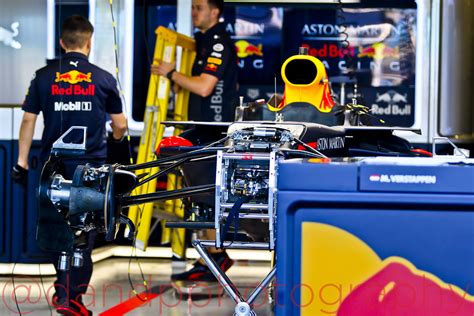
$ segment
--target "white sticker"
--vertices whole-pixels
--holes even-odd
[[[224,46],[220,43],[216,43],[218,44],[214,44],[213,49],[214,51],[218,52],[222,52],[224,50]]]
[[[211,56],[219,58],[223,57],[222,56],[222,54],[217,52],[213,52],[212,51]]]

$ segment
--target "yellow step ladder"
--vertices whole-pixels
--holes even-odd
[[[155,160],[155,151],[164,136],[164,126],[160,123],[167,118],[168,107],[171,85],[170,81],[165,77],[152,74],[150,78],[144,118],[144,127],[141,137],[138,151],[137,164],[148,162]],[[157,37],[153,59],[170,63],[175,62],[178,46],[181,50],[178,72],[190,76],[196,52],[194,39],[161,26],[155,30]],[[147,203],[129,208],[128,217],[135,223],[137,234],[134,246],[144,251],[148,244],[154,208],[154,203]],[[185,252],[184,240],[185,234],[185,229],[173,229],[173,234],[169,228],[165,229],[163,224],[162,242],[171,242],[173,253],[179,257],[183,257]],[[176,93],[176,98],[173,118],[177,121],[187,120],[187,115],[189,96],[189,91],[181,89]],[[174,213],[181,218],[185,215],[179,200],[164,202],[165,211]],[[154,179],[132,191],[132,195],[146,194],[155,192],[157,179]],[[180,187],[180,180],[175,174],[169,174],[167,184],[167,190],[173,190]],[[158,173],[158,167],[140,170],[140,173],[153,174]],[[175,129],[174,135],[178,135],[181,131]]]

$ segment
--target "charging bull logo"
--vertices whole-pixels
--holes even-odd
[[[92,82],[91,77],[92,73],[90,71],[86,74],[83,73],[76,70],[73,70],[62,74],[58,72],[56,72],[56,77],[55,82],[63,82],[72,84],[76,84],[82,82]]]
[[[371,107],[371,112],[376,115],[392,115],[407,116],[411,115],[412,111],[412,106],[408,100],[408,94],[402,94],[397,92],[393,90],[390,90],[381,94],[377,93],[376,98],[374,103]]]
[[[0,27],[0,42],[2,42],[7,46],[9,46],[16,49],[20,49],[22,46],[19,42],[13,39],[14,38],[18,36],[19,32],[18,30],[19,26],[19,22],[15,22],[10,25],[11,31],[2,27]]]
[[[390,90],[382,94],[377,93],[377,96],[375,102],[377,103],[384,102],[389,104],[400,103],[406,103],[408,102],[407,98],[407,94],[403,94],[403,95],[393,90]]]
[[[389,257],[383,260],[378,255],[370,246],[356,236],[345,230],[331,225],[316,223],[303,223],[302,241],[301,283],[307,286],[301,293],[300,302],[302,316],[318,315],[357,316],[375,315],[379,316],[452,315],[470,316],[474,315],[474,297],[468,294],[469,284],[465,290],[445,282],[433,274],[419,269],[406,259],[401,257]],[[314,260],[314,258],[324,258],[324,260]],[[313,242],[318,239],[318,243]]]
[[[401,258],[392,257],[384,260],[384,267],[365,282],[355,288],[343,301],[336,315],[342,316],[389,315],[393,316],[414,315],[456,315],[463,316],[474,315],[474,302],[466,293],[451,285],[443,283],[440,279],[426,272],[418,270],[409,262]]]
[[[204,69],[208,71],[216,72],[218,68],[218,66],[214,64],[207,64]]]
[[[391,47],[379,42],[366,47],[359,47],[359,52],[357,56],[359,58],[365,58],[363,57],[371,58],[375,60],[380,60],[386,58],[390,58],[399,59],[400,57],[399,47]]]
[[[238,58],[245,58],[251,56],[257,56],[262,57],[263,55],[263,48],[262,44],[254,45],[245,40],[240,40],[236,42],[235,41],[235,45]]]

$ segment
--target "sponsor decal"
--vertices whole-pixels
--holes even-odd
[[[375,39],[383,39],[382,37],[386,36],[385,32],[386,24],[365,25],[357,26],[350,25],[346,26],[330,24],[306,24],[302,26],[301,35],[304,37],[314,39],[325,39],[340,40],[341,33],[346,32],[351,35],[351,39],[366,39],[370,38]],[[390,25],[391,29],[390,31],[393,36],[401,34],[403,26],[396,26]]]
[[[92,104],[91,102],[71,101],[69,102],[55,102],[54,105],[54,111],[91,111],[92,109]]]
[[[215,51],[211,52],[211,56],[218,58],[222,58],[222,54],[217,52],[213,52]]]
[[[338,44],[325,44],[320,48],[314,48],[310,46],[310,45],[306,43],[302,43],[301,46],[308,49],[308,54],[315,57],[320,58],[325,58],[329,57],[334,58],[343,58],[346,56],[355,57],[355,51],[354,47],[349,47],[345,49],[340,48]]]
[[[381,60],[385,58],[390,58],[399,59],[400,57],[399,46],[393,47],[388,46],[383,43],[376,43],[366,47],[359,47],[359,52],[357,56],[359,58],[367,57],[376,60]]]
[[[19,22],[13,22],[10,26],[11,31],[5,28],[1,27],[0,28],[0,42],[3,42],[4,45],[11,47],[15,49],[19,49],[22,47],[21,43],[13,39],[18,36],[19,32],[18,30],[19,26]]]
[[[245,40],[240,40],[236,42],[235,43],[236,51],[238,58],[245,58],[251,56],[257,56],[262,57],[263,55],[263,45],[261,44],[255,45]]]
[[[265,24],[263,23],[252,23],[248,21],[243,21],[237,20],[235,24],[233,26],[230,22],[226,25],[226,29],[227,33],[234,34],[244,34],[248,36],[259,34],[264,34],[265,30]]]
[[[326,150],[339,149],[344,148],[345,141],[345,137],[341,137],[337,136],[339,137],[324,138],[320,138],[317,140],[316,147],[319,150]]]
[[[436,184],[437,179],[435,175],[422,175],[400,174],[374,174],[369,176],[369,181],[374,182],[386,183],[409,184]]]
[[[71,63],[69,64],[77,68],[78,66],[78,62],[80,61],[72,61],[68,62]]]
[[[223,99],[222,93],[223,94],[224,81],[220,79],[216,85],[214,92],[210,99],[210,108],[213,110],[214,114],[214,121],[218,122],[222,121]]]
[[[377,182],[380,181],[380,175],[378,174],[373,174],[375,175],[370,175],[369,178],[369,180],[373,182]]]
[[[217,52],[221,52],[225,49],[224,48],[223,44],[219,43],[217,43],[213,45],[213,50]]]
[[[94,96],[95,94],[95,86],[94,84],[90,84],[86,87],[84,88],[78,85],[69,85],[69,87],[61,87],[58,85],[54,85],[54,83],[51,87],[51,94],[54,95],[77,95],[90,96]]]
[[[247,96],[252,99],[256,99],[260,94],[260,90],[257,88],[251,88],[247,89]]]
[[[376,99],[374,104],[372,104],[371,109],[372,114],[377,115],[387,115],[410,116],[412,113],[412,105],[408,104],[408,95],[399,93],[394,90],[390,90],[382,94],[377,93]],[[380,103],[385,103],[387,106],[381,106]],[[403,105],[399,104],[402,103]]]
[[[211,57],[210,56],[207,60],[208,63],[212,63],[217,65],[221,65],[222,64],[222,60],[218,58]]]
[[[217,70],[217,66],[214,64],[207,64],[204,69],[209,71],[216,72]]]
[[[381,94],[377,94],[377,98],[375,102],[397,103],[402,102],[407,103],[407,94],[403,95],[393,90],[390,90],[385,93]]]
[[[92,82],[91,77],[92,73],[90,71],[86,74],[85,74],[76,70],[73,70],[62,74],[58,72],[56,72],[56,77],[55,82],[64,82],[72,84],[74,84],[82,82]]]

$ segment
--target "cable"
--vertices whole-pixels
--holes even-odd
[[[11,274],[12,288],[15,301],[15,303],[18,313],[19,316],[23,315],[20,308],[16,291],[15,278],[15,274],[14,272],[19,259],[20,253],[21,252],[18,252],[14,261]],[[44,286],[43,280],[41,272],[41,264],[38,264],[39,271],[41,284],[42,284],[42,289],[45,296],[46,301],[50,310],[51,315],[53,315],[53,313],[50,305],[48,301],[46,292]],[[28,239],[32,234],[32,232],[36,232],[36,228],[34,226],[26,235],[26,239]],[[29,315],[30,312],[25,313]]]
[[[50,311],[51,316],[53,316],[53,310],[52,312],[51,303],[50,305],[47,298],[47,294],[45,289],[42,275],[41,270],[41,264],[38,264],[38,265],[40,280],[42,287],[43,293],[45,297],[47,304],[48,302],[48,307]]]
[[[119,54],[118,49],[117,30],[117,26],[115,20],[113,9],[113,0],[109,0],[110,10],[112,23],[113,33],[114,47],[114,51],[116,71],[116,78],[119,89],[120,98],[122,98],[123,106],[128,121],[129,114],[128,116],[126,103],[122,86],[120,79],[119,72]],[[127,124],[127,137],[129,154],[130,160],[130,164],[133,164],[133,160],[131,144],[131,139],[130,135],[129,124]]]
[[[21,310],[18,303],[18,299],[16,293],[16,287],[15,283],[14,270],[16,266],[17,262],[17,260],[16,259],[12,268],[12,278],[11,276],[13,290],[15,301],[15,302],[17,309],[18,313],[20,316],[22,315]],[[17,258],[18,260],[18,257]]]
[[[346,62],[346,73],[350,79],[353,79],[355,74],[354,59],[351,52],[350,48],[351,48],[349,40],[349,35],[347,32],[347,27],[345,13],[343,6],[342,0],[338,0],[336,14],[336,22],[340,28],[339,36],[341,37],[341,47],[344,53],[345,50],[344,58]]]
[[[132,248],[131,253],[129,258],[128,269],[128,274],[127,272],[129,283],[132,289],[132,293],[140,300],[142,301],[146,301],[148,300],[148,296],[142,297],[140,295],[136,290],[133,284],[133,282],[131,278],[131,263],[134,256],[135,258],[142,278],[143,284],[145,288],[145,293],[148,293],[149,289],[139,260],[136,251],[136,242],[139,229],[141,223],[141,219],[143,214],[143,208],[139,206],[139,214],[137,222],[136,229],[134,233],[134,237],[132,243]]]

